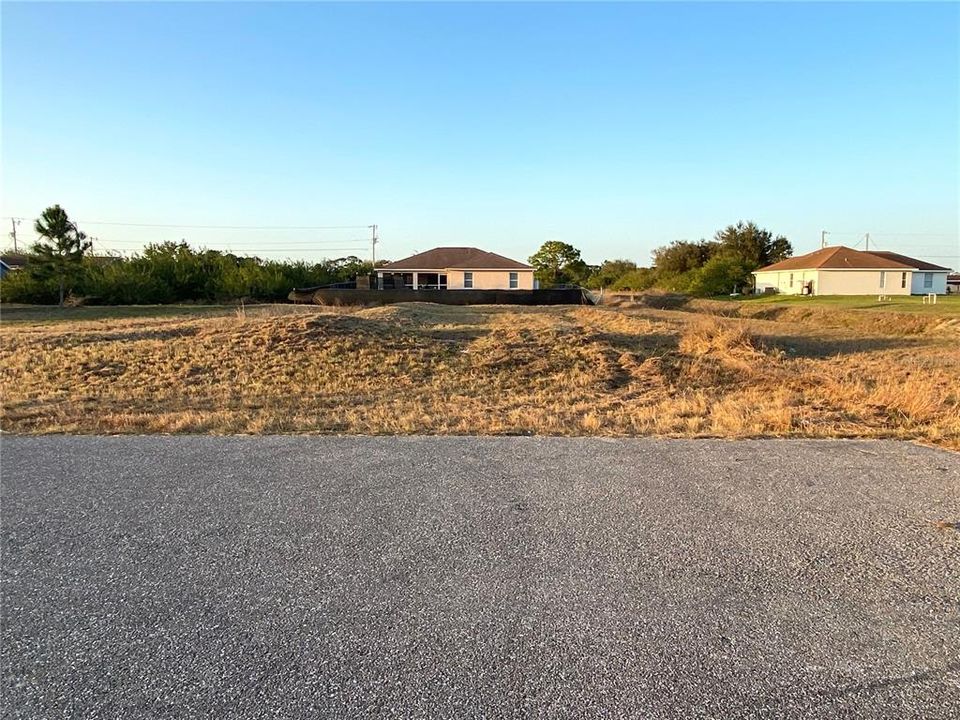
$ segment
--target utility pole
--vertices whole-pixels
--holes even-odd
[[[865,251],[869,251],[870,233],[866,233],[865,236]]]
[[[17,240],[17,227],[21,221],[15,218],[11,218],[12,230],[10,234],[13,241],[13,250],[15,254],[18,253]]]
[[[373,266],[375,267],[376,261],[376,245],[378,242],[377,230],[378,226],[375,224],[371,226],[372,230],[371,245],[371,257]]]
[[[829,233],[823,229],[821,232],[821,249],[825,248],[826,246],[826,235]]]

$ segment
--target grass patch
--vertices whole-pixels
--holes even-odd
[[[767,295],[716,298],[720,301],[741,303],[747,305],[775,305],[854,310],[878,312],[906,312],[948,317],[960,315],[960,295],[939,295],[936,304],[924,304],[922,296],[890,296],[890,300],[878,301],[877,295],[867,296],[810,296],[773,294]]]
[[[127,314],[79,316],[60,314],[0,322],[0,390],[3,394],[2,430],[21,433],[280,433],[642,435],[689,437],[880,437],[913,439],[960,450],[960,346],[951,335],[925,331],[910,336],[876,325],[849,325],[828,315],[850,312],[819,307],[817,317],[760,317],[720,312],[717,308],[749,305],[692,301],[677,308],[450,306],[415,303],[363,309],[280,306],[166,309]]]

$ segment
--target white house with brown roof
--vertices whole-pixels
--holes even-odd
[[[765,292],[770,287],[783,294],[839,295],[879,295],[946,294],[948,269],[925,261],[886,251],[862,251],[842,246],[825,247],[805,255],[790,258],[759,269],[753,272],[757,292]]]
[[[384,265],[376,269],[378,288],[436,289],[533,290],[535,286],[533,267],[497,254],[470,247],[440,247]]]

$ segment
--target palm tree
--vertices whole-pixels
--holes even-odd
[[[31,272],[40,279],[57,278],[59,286],[59,306],[63,308],[67,283],[80,269],[84,253],[91,248],[92,243],[86,241],[86,236],[69,218],[65,210],[57,204],[44,210],[40,218],[35,221],[34,230],[43,239],[33,245],[30,266]]]

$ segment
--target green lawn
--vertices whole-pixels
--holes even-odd
[[[770,294],[772,295],[743,296],[732,298],[726,297],[722,299],[750,304],[797,305],[811,307],[824,307],[840,309],[883,311],[913,312],[938,315],[960,315],[960,295],[939,295],[936,304],[923,304],[923,296],[893,296],[888,300],[879,303],[876,295],[866,296],[811,296]]]

